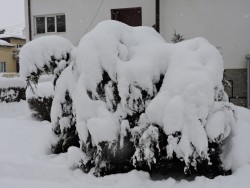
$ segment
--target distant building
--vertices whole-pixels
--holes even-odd
[[[0,76],[2,76],[9,77],[14,75],[19,72],[19,52],[21,47],[26,43],[26,39],[24,37],[11,35],[3,34],[5,35],[0,35]]]

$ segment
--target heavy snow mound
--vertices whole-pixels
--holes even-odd
[[[176,44],[167,44],[153,28],[145,27],[131,27],[116,21],[106,21],[99,24],[89,33],[82,38],[77,48],[70,54],[71,60],[67,61],[69,65],[59,76],[55,90],[55,97],[53,102],[51,116],[53,124],[53,129],[58,138],[58,143],[53,147],[55,153],[67,151],[68,147],[75,146],[80,143],[80,148],[84,153],[81,167],[85,168],[95,167],[95,173],[99,175],[108,171],[115,172],[127,171],[134,168],[148,170],[162,166],[166,167],[165,171],[169,170],[170,164],[179,160],[182,171],[185,166],[185,173],[190,169],[200,171],[209,170],[210,166],[215,166],[221,171],[221,163],[219,159],[221,145],[224,139],[228,137],[235,123],[234,106],[229,103],[222,84],[223,70],[223,61],[219,51],[204,38],[197,38]],[[56,65],[53,70],[61,66],[57,64],[46,64],[55,54],[52,49],[41,49],[52,57],[39,56],[39,63],[30,60],[32,67],[39,67]],[[24,48],[23,60],[32,58],[29,48]],[[69,159],[80,159],[81,157],[74,156],[77,152],[69,152]],[[25,78],[30,71],[26,67],[22,72]],[[58,50],[63,54],[73,49],[69,44],[66,51]],[[207,170],[198,166],[204,167],[204,161],[208,166]],[[78,161],[74,162],[70,164],[79,164]]]
[[[77,112],[82,118],[78,123],[86,122],[87,129],[91,132],[95,125],[100,132],[110,132],[108,136],[111,140],[105,139],[99,141],[112,141],[114,134],[119,135],[119,124],[112,126],[109,120],[113,113],[113,123],[118,122],[121,117],[137,113],[141,113],[145,123],[152,124],[156,124],[163,128],[166,134],[170,135],[176,132],[181,132],[183,136],[176,151],[179,150],[178,154],[188,157],[195,150],[201,155],[202,152],[206,154],[208,146],[208,139],[214,140],[222,134],[227,137],[230,131],[230,126],[234,121],[230,119],[228,123],[221,121],[220,130],[214,132],[210,129],[212,122],[216,117],[218,112],[227,117],[227,113],[222,110],[224,102],[217,113],[215,99],[218,91],[223,91],[222,81],[223,69],[223,61],[221,56],[217,49],[212,46],[208,41],[202,38],[198,38],[186,41],[175,45],[166,43],[152,28],[144,27],[138,27],[134,28],[117,22],[109,21],[100,24],[91,32],[82,38],[77,49],[76,56],[77,67],[81,75],[79,81],[80,91],[84,86],[86,94],[83,95],[81,91],[77,92],[82,102],[76,103]],[[119,95],[121,100],[116,111],[112,107],[112,99],[114,99],[112,86],[116,82]],[[106,98],[103,101],[97,89],[102,82],[104,73],[108,78],[107,82],[103,89]],[[163,78],[161,87],[157,89],[157,85],[162,77]],[[107,113],[100,115],[100,109],[106,109]],[[142,90],[146,93],[148,99],[143,99]],[[100,140],[94,138],[99,134],[92,134],[93,140]],[[87,137],[80,138],[85,142]],[[91,93],[90,99],[87,93]],[[99,116],[103,116],[99,122]],[[105,121],[109,122],[105,127]],[[100,100],[90,100],[95,98]],[[140,105],[138,101],[143,101]],[[87,108],[88,113],[85,112]]]
[[[70,59],[70,54],[73,46],[69,40],[59,36],[55,36],[47,36],[38,38],[28,43],[23,46],[20,52],[20,75],[27,81],[32,81],[37,83],[40,76],[44,73],[52,73],[56,75],[58,74],[67,66]]]

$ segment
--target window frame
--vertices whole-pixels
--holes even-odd
[[[5,73],[6,71],[6,62],[4,62],[0,61],[0,67],[2,68],[3,66],[3,72],[0,68],[0,73]]]
[[[34,16],[34,28],[35,26],[34,32],[35,30],[35,35],[51,34],[55,34],[57,33],[61,34],[66,33],[66,15],[63,13],[59,13],[61,14],[54,14],[42,15],[38,15]],[[45,32],[43,33],[37,33],[37,18],[39,17],[43,17],[45,21]],[[57,16],[64,16],[65,31],[61,32],[58,32]],[[55,25],[54,24],[55,30],[54,32],[48,32],[48,26],[47,19],[50,17],[54,17],[54,21]]]

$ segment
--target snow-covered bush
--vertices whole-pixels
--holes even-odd
[[[45,73],[49,74],[53,74],[55,78],[55,83],[61,72],[64,68],[68,66],[70,59],[70,53],[73,47],[69,40],[63,38],[58,36],[47,36],[45,37],[39,38],[25,45],[25,50],[21,50],[20,54],[20,58],[22,62],[22,66],[20,66],[20,73],[26,81],[28,86],[30,86],[32,82],[37,84],[40,77]]]
[[[51,111],[52,128],[58,140],[52,147],[53,153],[68,152],[69,163],[73,168],[78,167],[87,172],[93,167],[97,176],[113,173],[126,172],[133,169],[138,169],[166,174],[173,172],[183,172],[187,174],[193,174],[206,175],[210,177],[225,173],[220,156],[223,143],[230,133],[236,119],[233,105],[229,103],[222,84],[223,70],[223,61],[219,51],[203,38],[198,38],[174,44],[167,44],[153,28],[143,27],[131,27],[115,21],[106,21],[101,23],[93,30],[82,38],[77,48],[73,49],[70,45],[62,45],[60,40],[60,48],[56,45],[58,40],[42,38],[38,41],[34,40],[23,47],[20,55],[21,73],[28,83],[31,81],[36,82],[40,75],[40,70],[48,69],[59,77],[55,85],[55,94]],[[67,51],[67,69],[64,60],[55,64],[47,63],[53,60],[40,54],[47,54],[51,57],[61,57]],[[38,47],[37,56],[33,56],[33,45]],[[54,49],[45,48],[52,42]],[[31,68],[26,67],[27,64],[31,64]]]
[[[17,77],[13,78],[8,78],[0,77],[0,102],[8,102],[6,103],[13,102],[18,102],[21,100],[25,100],[25,96],[26,84],[23,80]]]
[[[32,116],[39,120],[43,121],[44,120],[51,121],[50,114],[52,103],[54,96],[54,90],[53,83],[50,81],[46,81],[48,82],[42,82],[37,84],[37,86],[33,86],[33,89],[30,88],[32,87],[28,87],[26,91],[26,99],[28,103],[29,107],[32,112]]]
[[[53,80],[54,87],[56,87],[56,83],[59,77],[62,72],[72,61],[72,53],[74,46],[70,42],[70,41],[62,37],[56,36],[44,36],[46,37],[41,37],[30,42],[25,45],[20,52],[20,73],[22,77],[26,80],[27,84],[33,93],[35,93],[35,88],[32,84],[36,85],[41,77],[44,77],[44,74],[54,75],[54,82]],[[57,143],[53,144],[52,149],[53,152],[56,153],[66,152],[69,146],[79,146],[79,139],[75,130],[75,124],[73,120],[72,109],[72,101],[68,91],[64,90],[61,92],[56,92],[61,94],[60,95],[56,95],[53,100],[51,120],[53,125],[53,131],[57,137]],[[35,106],[38,106],[42,99],[38,101],[34,101]],[[59,128],[65,125],[65,129],[61,129]],[[74,85],[74,82],[68,84],[70,85]],[[49,98],[47,102],[51,103],[50,102]],[[42,91],[46,93],[46,90]],[[66,80],[69,78],[65,78]]]

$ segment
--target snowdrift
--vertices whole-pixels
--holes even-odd
[[[221,174],[226,174],[230,167],[225,169],[221,160],[222,145],[231,132],[235,125],[236,117],[234,106],[228,102],[228,97],[224,91],[222,83],[223,71],[223,61],[219,51],[203,38],[197,38],[174,44],[166,43],[158,33],[149,27],[131,27],[115,21],[106,21],[97,25],[96,28],[82,38],[79,44],[75,49],[65,38],[51,36],[37,39],[24,46],[20,54],[21,72],[27,82],[36,82],[42,72],[51,72],[55,74],[55,94],[51,111],[51,118],[54,132],[57,140],[52,147],[53,153],[68,152],[69,166],[81,168],[87,173],[94,166],[96,176],[113,173],[126,172],[135,169],[145,170],[151,172],[168,173],[172,171],[184,172],[186,174],[200,174],[212,177]]]

